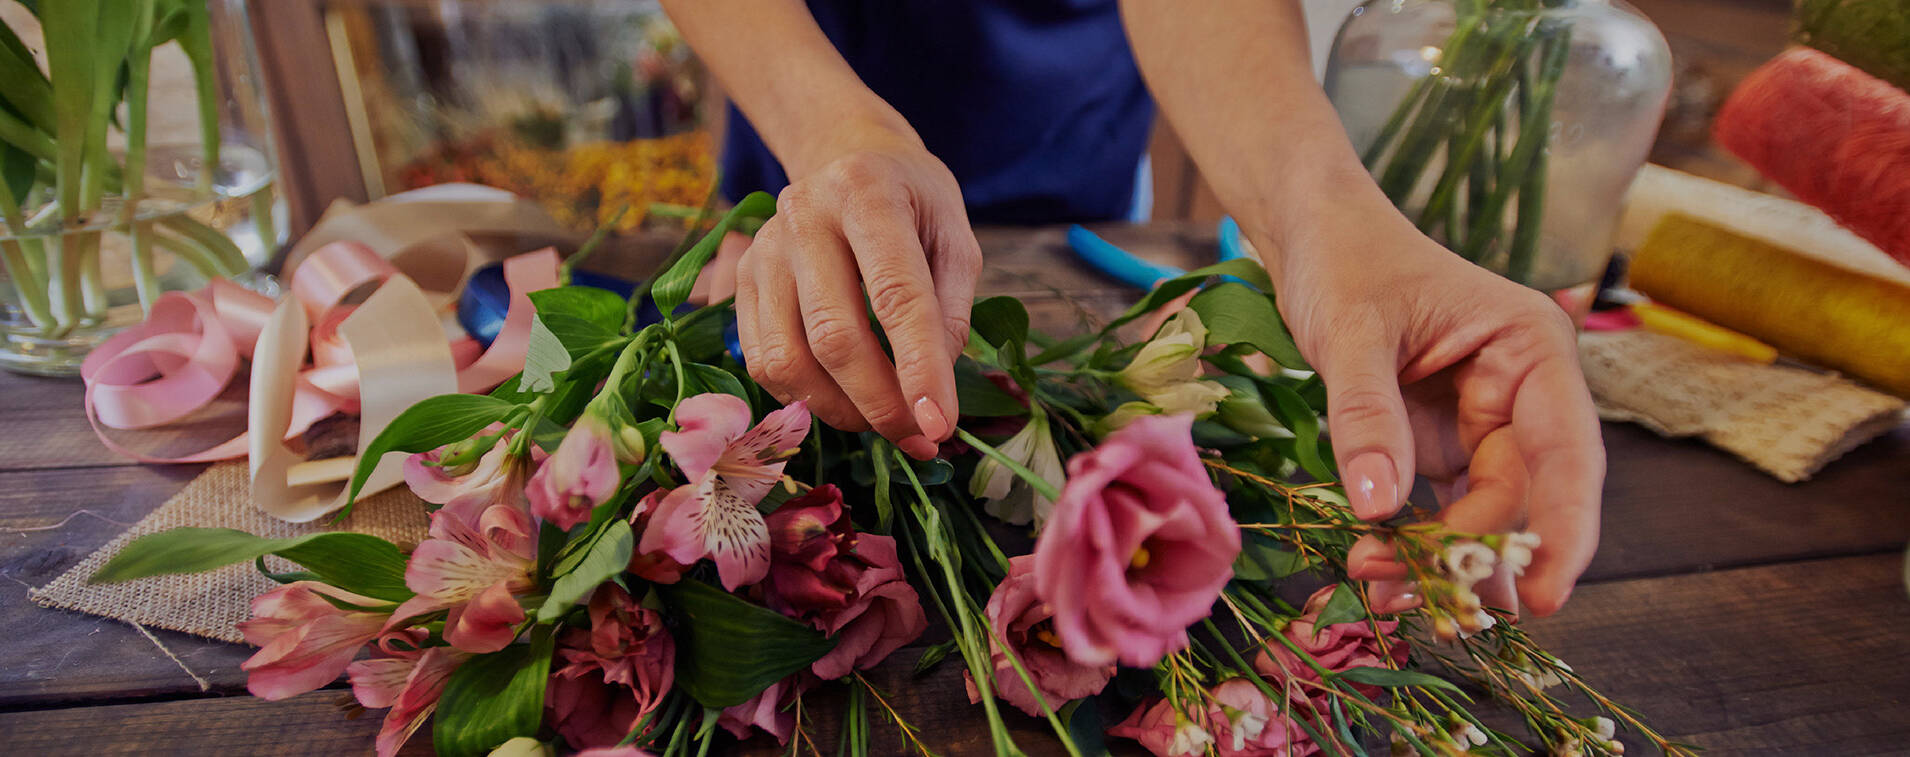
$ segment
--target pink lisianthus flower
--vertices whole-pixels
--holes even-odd
[[[1187,646],[1186,627],[1205,617],[1228,579],[1240,548],[1240,536],[1223,494],[1213,486],[1194,448],[1190,434],[1192,415],[1139,417],[1091,451],[1075,456],[1069,463],[1067,482],[1034,551],[1037,594],[1052,607],[1054,627],[1068,656],[1080,665],[1099,666],[1116,662],[1143,668],[1154,664],[1170,652]]]
[[[594,412],[586,411],[571,428],[555,451],[529,479],[527,493],[534,515],[567,531],[590,518],[592,509],[610,499],[621,483],[621,476],[616,458],[614,433],[606,419]]]
[[[1069,659],[1059,646],[1059,641],[1052,629],[1052,609],[1036,595],[1032,556],[1024,555],[1010,559],[1010,572],[988,600],[985,613],[998,638],[991,639],[991,658],[995,687],[1000,698],[1032,716],[1044,716],[1041,707],[1006,654],[1012,650],[1048,707],[1057,711],[1067,702],[1095,695],[1104,689],[1116,670],[1114,665],[1084,666]],[[980,693],[972,678],[967,678],[970,702],[980,702]],[[1008,651],[1000,644],[1004,638],[1007,643]]]
[[[437,464],[460,445],[450,445],[408,457],[404,464],[404,475],[408,487],[420,498],[462,515],[469,521],[493,505],[505,504],[523,508],[528,506],[524,483],[532,465],[544,459],[543,453],[532,445],[528,457],[509,455],[510,441],[514,433],[507,431],[469,468],[448,468]],[[484,433],[495,432],[495,425]]]
[[[771,735],[781,744],[787,744],[795,729],[795,714],[791,706],[797,697],[815,685],[815,680],[799,672],[774,683],[752,698],[742,703],[724,709],[717,722],[739,740],[749,738],[753,729],[759,729]]]
[[[814,625],[836,640],[835,647],[811,665],[811,671],[820,679],[831,680],[846,676],[854,670],[874,667],[890,654],[918,638],[927,629],[927,620],[916,591],[909,585],[901,568],[893,537],[863,533],[857,540],[857,556],[867,567],[857,576],[854,600],[844,609],[822,615]]]
[[[349,669],[354,696],[361,705],[370,709],[390,707],[375,742],[377,757],[392,757],[434,712],[448,677],[471,655],[448,647],[432,647],[424,650],[410,649],[386,650],[386,655],[353,662]]]
[[[771,567],[762,585],[767,606],[788,616],[808,620],[819,614],[848,607],[866,563],[854,555],[859,540],[849,518],[844,516],[840,490],[833,485],[823,485],[788,501],[766,518],[771,540]]]
[[[492,505],[471,522],[446,508],[432,514],[429,538],[414,550],[406,570],[406,584],[417,595],[399,606],[392,616],[393,625],[442,608],[449,611],[442,636],[454,647],[473,654],[499,651],[515,639],[517,626],[527,617],[515,596],[533,587],[534,529],[527,513],[508,505]]]
[[[343,609],[326,600],[326,596],[348,604],[366,607],[389,606],[386,602],[362,596],[315,581],[297,581],[260,595],[252,601],[253,617],[236,625],[248,642],[261,648],[240,666],[248,674],[247,687],[253,695],[270,700],[283,699],[317,689],[339,678],[363,646],[377,638],[386,626],[390,613]]]
[[[714,558],[724,587],[729,590],[761,581],[769,569],[770,540],[765,520],[755,506],[781,478],[787,457],[797,449],[810,428],[810,414],[800,401],[768,414],[761,423],[751,428],[749,403],[730,394],[704,393],[686,399],[675,410],[680,430],[661,434],[660,443],[691,483],[674,489],[662,499],[640,543],[640,553],[663,552],[686,566],[706,557]]]
[[[643,715],[656,707],[674,684],[674,643],[657,613],[638,604],[628,593],[614,584],[605,584],[596,591],[588,604],[591,630],[571,629],[564,634],[555,653],[558,667],[552,672],[547,689],[546,705],[551,723],[573,749],[617,745]]]
[[[1335,673],[1358,667],[1398,668],[1408,660],[1409,648],[1407,640],[1396,635],[1398,620],[1368,622],[1364,620],[1319,626],[1316,621],[1329,601],[1335,587],[1328,586],[1312,594],[1302,608],[1302,614],[1289,623],[1283,634],[1322,667]],[[1283,682],[1295,679],[1318,683],[1321,678],[1313,666],[1298,657],[1286,645],[1270,640],[1253,661],[1254,669],[1269,681]],[[1378,687],[1365,684],[1353,684],[1356,689],[1370,698],[1377,698],[1383,691]],[[1306,686],[1305,691],[1320,706],[1325,706],[1324,695],[1317,689]]]

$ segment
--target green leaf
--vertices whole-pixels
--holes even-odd
[[[913,676],[919,677],[927,674],[940,664],[949,654],[957,648],[957,642],[951,639],[946,641],[933,645],[924,650],[913,669]]]
[[[573,605],[587,596],[600,585],[622,571],[628,566],[634,546],[634,538],[629,522],[619,518],[611,521],[602,535],[572,570],[557,577],[544,604],[536,611],[539,622],[553,622]]]
[[[433,720],[432,745],[437,754],[452,757],[480,757],[511,738],[536,735],[541,723],[554,639],[552,632],[533,633],[531,644],[515,644],[498,652],[474,657],[457,668],[447,680]]]
[[[1051,346],[1030,360],[1030,364],[1037,366],[1044,365],[1073,357],[1086,348],[1095,344],[1100,340],[1101,335],[1093,333],[1085,333],[1076,335]]]
[[[700,385],[703,391],[730,394],[749,402],[750,398],[741,381],[734,375],[727,371],[717,367],[703,364],[691,363],[685,366],[689,380],[693,388]]]
[[[1105,741],[1108,725],[1102,716],[1099,696],[1075,701],[1066,706],[1058,715],[1065,721],[1069,736],[1080,753],[1090,755],[1109,754]]]
[[[1415,686],[1448,690],[1454,693],[1463,693],[1455,684],[1442,678],[1421,672],[1368,666],[1351,668],[1335,674],[1335,678],[1348,682],[1393,688]]]
[[[8,206],[22,202],[30,191],[36,179],[36,163],[35,157],[0,141],[0,189],[4,190]]]
[[[425,399],[407,409],[396,418],[362,452],[351,484],[349,500],[354,500],[366,480],[385,454],[395,452],[417,453],[470,438],[492,423],[501,420],[517,406],[512,403],[486,395],[448,394]]]
[[[775,213],[775,198],[765,192],[753,192],[732,208],[715,226],[712,230],[669,269],[658,276],[650,292],[660,312],[668,319],[676,308],[686,302],[695,282],[705,266],[714,255],[724,236],[746,218],[768,218]]]
[[[1282,384],[1269,380],[1257,381],[1268,408],[1279,421],[1295,434],[1294,445],[1296,461],[1318,482],[1335,482],[1338,476],[1322,453],[1320,442],[1320,428],[1319,417],[1300,395]]]
[[[1271,357],[1283,367],[1305,370],[1307,365],[1284,324],[1272,298],[1238,283],[1226,282],[1207,288],[1190,301],[1189,308],[1197,312],[1207,330],[1209,344],[1248,344]]]
[[[719,708],[743,703],[777,681],[811,664],[832,649],[836,642],[812,628],[694,579],[656,587],[671,616],[681,623],[674,635],[677,646],[676,682],[703,706]]]
[[[1350,584],[1341,583],[1335,590],[1315,621],[1316,636],[1318,631],[1330,625],[1364,620],[1367,616],[1366,608],[1359,598],[1358,593]]]
[[[960,415],[974,417],[991,417],[1025,415],[1030,411],[1027,404],[1001,388],[983,375],[978,364],[973,360],[964,358],[957,361],[954,368]]]
[[[989,344],[1001,349],[1009,344],[1020,345],[1026,341],[1029,328],[1029,317],[1025,308],[1020,301],[1013,297],[997,296],[974,303],[971,312],[971,326]]]
[[[555,388],[554,374],[568,369],[571,365],[571,356],[565,345],[544,323],[540,315],[534,314],[532,318],[525,366],[518,385],[523,392],[546,393]]]
[[[1304,556],[1296,552],[1278,547],[1272,539],[1257,533],[1243,533],[1242,549],[1234,564],[1234,571],[1236,579],[1259,582],[1285,578],[1307,569],[1309,562]]]
[[[580,319],[613,334],[622,328],[626,314],[627,304],[621,297],[604,289],[582,286],[568,286],[530,292],[528,296],[539,316],[564,315]]]
[[[947,483],[953,479],[954,471],[953,465],[949,461],[939,458],[934,458],[926,461],[913,461],[909,463],[915,473],[919,483],[923,486],[935,486]]]
[[[1231,276],[1263,291],[1272,291],[1271,283],[1265,271],[1256,261],[1241,258],[1223,262],[1197,269],[1179,277],[1162,282],[1133,306],[1103,328],[1102,335],[1110,333],[1121,326],[1145,315],[1202,284],[1208,279],[1215,276]]]
[[[150,576],[201,572],[274,554],[303,566],[322,581],[371,598],[400,602],[414,595],[404,582],[406,558],[396,545],[374,536],[348,532],[327,532],[286,539],[268,539],[231,528],[178,528],[144,536],[130,543],[89,579],[93,583],[112,583]]]
[[[546,314],[539,312],[535,319],[563,345],[568,356],[575,360],[618,339],[615,329],[607,329],[585,319],[565,314]]]
[[[25,45],[7,24],[0,23],[0,82],[6,82],[0,89],[0,98],[13,107],[26,122],[42,132],[52,134],[57,128],[51,85]]]

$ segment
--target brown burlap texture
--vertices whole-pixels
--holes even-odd
[[[1579,337],[1580,356],[1588,384],[1603,418],[1635,422],[1668,437],[1698,436],[1788,483],[1806,480],[1826,464],[1903,422],[1904,400],[1863,387],[1835,375],[1779,365],[1760,364],[1664,335],[1634,329],[1622,332],[1586,332]]]
[[[402,486],[361,501],[347,520],[339,524],[326,517],[305,525],[284,522],[263,513],[250,502],[247,466],[242,460],[215,464],[148,516],[49,584],[32,592],[33,601],[44,606],[83,612],[238,643],[245,641],[234,626],[249,617],[251,599],[277,586],[248,562],[200,574],[160,576],[114,584],[90,584],[87,579],[134,538],[176,527],[224,527],[272,538],[292,537],[327,530],[349,530],[375,535],[407,547],[424,538],[427,524],[423,502]],[[277,560],[275,570],[293,570],[289,563]]]

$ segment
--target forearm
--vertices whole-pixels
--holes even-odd
[[[1306,243],[1324,233],[1323,222],[1344,215],[1348,208],[1388,209],[1390,205],[1372,182],[1347,139],[1331,105],[1312,77],[1304,22],[1298,0],[1203,0],[1196,13],[1174,0],[1122,0],[1122,12],[1136,59],[1162,110],[1226,209],[1235,216],[1276,275],[1319,246]]]
[[[671,19],[779,159],[792,179],[802,178],[841,154],[859,134],[873,127],[920,142],[904,118],[863,84],[822,32],[801,0],[662,0]]]

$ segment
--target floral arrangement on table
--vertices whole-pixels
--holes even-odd
[[[1022,304],[1005,297],[975,303],[973,335],[957,369],[961,417],[935,460],[913,460],[879,437],[816,425],[802,403],[778,405],[722,346],[729,302],[686,307],[692,284],[726,232],[774,213],[774,200],[757,193],[685,245],[627,301],[602,290],[570,286],[531,293],[537,319],[524,372],[490,394],[435,396],[407,410],[363,451],[354,487],[389,453],[408,453],[406,481],[433,509],[428,539],[409,549],[371,536],[337,531],[275,541],[221,528],[172,530],[133,541],[95,576],[96,582],[201,570],[249,560],[285,585],[257,598],[242,632],[261,649],[244,664],[252,693],[275,700],[313,691],[346,674],[360,706],[387,710],[376,751],[390,756],[428,720],[440,754],[539,753],[561,746],[598,755],[708,753],[718,725],[741,738],[760,729],[798,753],[818,754],[810,696],[821,686],[847,687],[839,752],[868,754],[872,711],[893,723],[910,750],[931,749],[864,672],[914,643],[936,618],[952,638],[910,653],[919,672],[959,660],[999,755],[1020,753],[1002,717],[1009,707],[1046,721],[1069,754],[1104,752],[1106,737],[1131,739],[1157,755],[1359,754],[1387,739],[1399,753],[1619,753],[1619,722],[1667,753],[1687,753],[1597,692],[1473,591],[1497,571],[1521,572],[1538,544],[1530,534],[1463,534],[1430,522],[1365,523],[1347,505],[1334,481],[1319,422],[1324,396],[1281,324],[1264,271],[1236,260],[1167,281],[1100,331],[1059,341],[1032,330]],[[1384,616],[1344,571],[1349,546],[1368,533],[1390,539],[1424,602],[1417,610]],[[1150,340],[1123,345],[1115,330],[1204,285]],[[1474,715],[1476,696],[1516,715],[1530,733],[1523,743]],[[668,316],[644,326],[635,315],[646,297]],[[1269,376],[1250,367],[1261,355],[1287,367]],[[300,566],[296,572],[272,573],[267,554]],[[1561,693],[1597,709],[1573,715]]]

